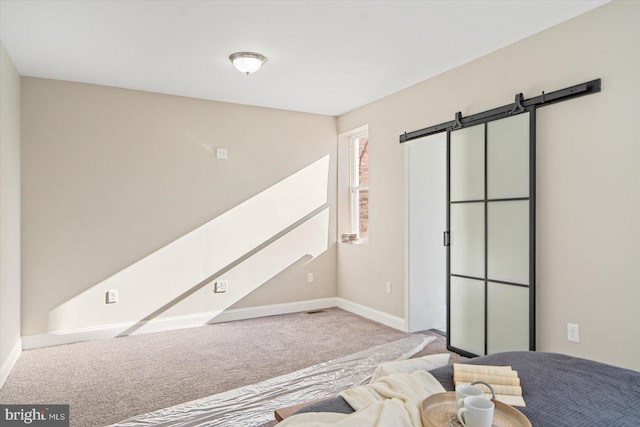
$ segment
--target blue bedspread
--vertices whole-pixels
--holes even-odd
[[[519,373],[526,407],[518,409],[528,417],[534,427],[640,427],[640,372],[620,368],[584,359],[554,353],[532,352],[505,352],[468,360],[463,363],[504,366],[509,365]],[[353,409],[340,396],[307,406],[297,412],[329,412],[352,413]],[[446,390],[453,390],[453,366],[446,366],[430,371]]]

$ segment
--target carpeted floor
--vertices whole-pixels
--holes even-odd
[[[405,337],[404,333],[339,309],[330,309],[314,314],[300,313],[209,325],[201,327],[59,346],[24,351],[0,392],[0,404],[70,404],[71,426],[91,427],[108,425],[129,417],[200,398],[257,382]],[[415,356],[446,352],[444,336],[432,334],[438,338]],[[459,356],[452,353],[452,361],[459,360]]]

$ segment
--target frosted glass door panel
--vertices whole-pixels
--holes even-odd
[[[484,259],[485,255],[484,232],[484,203],[457,203],[450,206],[450,273],[460,275],[484,278]]]
[[[487,124],[487,193],[489,199],[505,198],[528,197],[530,177],[529,170],[529,131],[530,113],[523,113],[512,117],[491,122]]]
[[[478,355],[484,355],[484,281],[455,277],[451,277],[450,286],[450,329],[448,332],[450,335],[450,344],[459,349]]]
[[[449,245],[448,249],[449,275],[449,325],[448,346],[461,352],[479,355],[518,350],[533,350],[535,338],[529,335],[534,332],[534,313],[530,313],[529,306],[535,287],[531,272],[535,254],[534,247],[535,225],[529,211],[535,203],[534,199],[535,135],[532,131],[532,125],[535,121],[535,109],[529,109],[524,112],[449,132]]]
[[[487,293],[487,310],[488,314],[487,341],[487,350],[488,354],[506,351],[524,351],[529,350],[529,288],[489,282]]]
[[[487,276],[489,280],[497,280],[529,285],[529,202],[525,201],[512,201],[488,202],[488,214]]]
[[[458,130],[450,133],[450,201],[477,200],[484,199],[484,124]]]

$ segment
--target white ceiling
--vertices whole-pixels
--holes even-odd
[[[21,75],[89,83],[206,99],[331,115],[342,114],[493,51],[606,3],[602,1],[517,1],[228,1],[158,1],[152,0],[18,1],[0,0],[0,38]],[[227,56],[237,51],[255,51],[266,56],[269,62],[257,73],[247,76],[235,71]]]

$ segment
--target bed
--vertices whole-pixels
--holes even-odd
[[[565,426],[596,427],[600,426],[615,427],[640,427],[640,372],[624,369],[593,361],[560,354],[539,352],[507,352],[471,359],[463,363],[502,366],[509,365],[519,373],[523,389],[523,396],[527,406],[519,409],[531,422],[534,427],[560,427]],[[348,414],[354,411],[342,397],[336,397],[305,406],[295,413],[312,412],[335,412]],[[454,390],[453,377],[453,367],[449,365],[429,371],[447,391]]]

